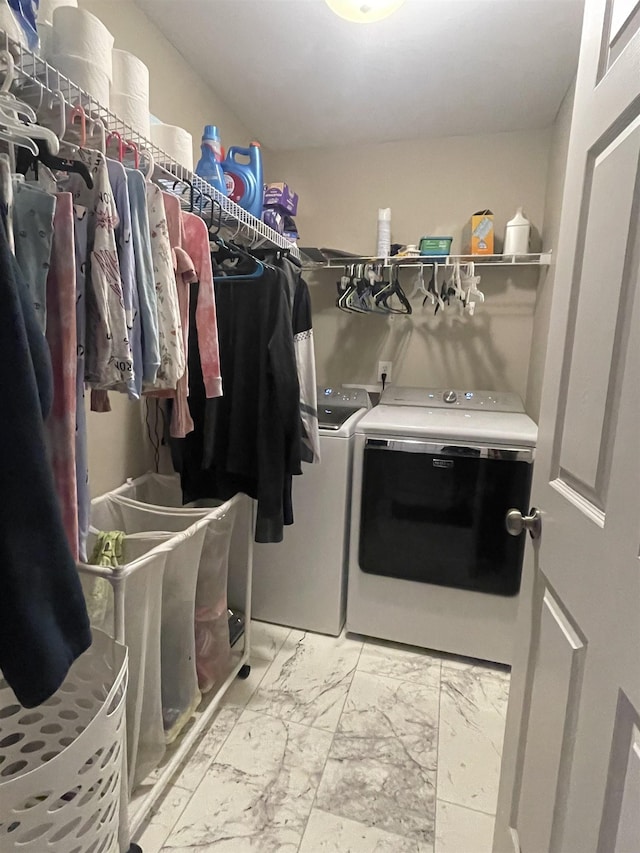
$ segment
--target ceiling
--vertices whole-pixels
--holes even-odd
[[[336,17],[322,0],[135,0],[192,66],[213,86],[257,139],[276,150],[410,139],[427,136],[468,135],[550,126],[576,70],[584,0],[407,0],[399,11],[384,21],[367,25],[353,24]]]

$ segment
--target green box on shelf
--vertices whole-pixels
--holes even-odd
[[[453,237],[431,237],[427,236],[421,238],[419,246],[420,254],[424,256],[446,256],[450,254],[451,245],[453,241]]]

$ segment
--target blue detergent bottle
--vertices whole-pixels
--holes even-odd
[[[219,132],[217,126],[209,125],[204,128],[201,144],[202,155],[195,170],[196,174],[224,195],[228,196],[222,165],[222,152]]]
[[[263,184],[263,171],[260,144],[252,141],[249,148],[231,147],[222,163],[226,182],[228,196],[234,201],[258,219],[262,217],[264,188]],[[243,158],[249,162],[241,162],[237,158]]]

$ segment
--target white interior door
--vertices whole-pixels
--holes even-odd
[[[524,663],[513,672],[513,698],[507,721],[501,798],[493,850],[537,853],[640,853],[640,248],[640,0],[587,0],[565,187],[532,503],[542,510],[542,537],[536,542],[521,615],[517,657]]]

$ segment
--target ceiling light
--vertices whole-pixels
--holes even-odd
[[[405,0],[326,0],[327,4],[334,13],[350,22],[363,23],[370,23],[379,21],[391,15],[402,6]]]

